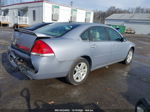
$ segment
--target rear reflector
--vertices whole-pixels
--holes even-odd
[[[41,40],[37,40],[33,46],[32,51],[31,49],[31,54],[35,55],[46,56],[54,55],[54,53],[50,46],[45,43],[45,42]]]
[[[30,50],[31,49],[27,47],[22,45],[16,44],[16,47],[25,51],[29,52]]]

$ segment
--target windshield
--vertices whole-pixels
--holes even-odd
[[[57,37],[61,36],[75,28],[79,26],[79,24],[64,23],[56,23],[54,24],[45,26],[34,31],[37,33],[40,33],[51,36],[56,37]]]

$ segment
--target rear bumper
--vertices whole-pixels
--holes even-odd
[[[18,70],[31,79],[36,79],[34,77],[35,71],[24,64],[19,64],[18,60],[14,53],[10,51],[8,51],[8,55],[7,53],[8,59],[9,61],[12,66],[17,70]]]
[[[20,71],[25,75],[29,77],[31,79],[46,79],[50,78],[65,77],[68,73],[74,61],[58,61],[55,56],[50,56],[44,57],[40,56],[30,55],[30,57],[25,56],[25,58],[30,58],[31,64],[30,66],[27,65],[19,62],[18,58],[16,54],[17,53],[23,57],[24,57],[24,54],[18,51],[16,53],[15,49],[9,48],[8,53],[8,57],[9,61],[13,67],[14,67]],[[34,67],[29,67],[32,66]]]

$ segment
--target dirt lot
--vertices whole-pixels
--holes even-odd
[[[6,31],[0,31],[0,111],[12,110],[16,111],[15,109],[19,109],[18,111],[25,111],[25,110],[34,112],[41,111],[40,109],[52,110],[48,112],[52,112],[55,109],[66,109],[66,111],[69,109],[85,109],[90,112],[118,112],[122,111],[127,112],[129,111],[134,112],[134,106],[139,99],[144,97],[150,99],[150,37],[141,35],[126,35],[132,42],[136,43],[136,49],[134,59],[131,65],[127,66],[120,63],[114,64],[106,68],[102,68],[92,72],[85,83],[81,85],[77,86],[73,86],[66,83],[64,83],[63,79],[34,80],[30,80],[19,72],[13,70],[13,68],[9,65],[6,54],[10,39],[12,35],[11,29],[10,31],[4,30]]]

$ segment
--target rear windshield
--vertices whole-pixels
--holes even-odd
[[[67,23],[69,24],[65,23],[67,24],[63,23],[56,23],[54,24],[48,25],[43,27],[36,30],[35,31],[36,33],[40,33],[54,37],[58,37],[61,36],[75,28],[79,26],[79,24],[71,24]]]
[[[30,30],[34,30],[39,28],[43,26],[45,26],[51,23],[38,23],[40,24],[35,24],[29,27],[25,27],[25,29]]]

